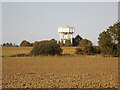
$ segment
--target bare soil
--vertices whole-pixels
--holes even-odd
[[[85,57],[10,57],[6,58],[6,57],[2,59],[2,66],[3,84],[3,88],[117,88],[118,86],[118,58],[109,58],[97,56],[87,56]]]

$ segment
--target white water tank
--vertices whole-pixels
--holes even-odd
[[[60,42],[66,43],[64,42],[67,40],[71,40],[71,43],[74,43],[72,41],[74,31],[75,33],[75,28],[73,27],[65,26],[61,26],[59,27],[58,28],[58,32],[60,36]]]
[[[62,27],[58,27],[58,32],[61,33],[74,33],[75,29],[74,31],[74,27],[64,26],[60,26]]]

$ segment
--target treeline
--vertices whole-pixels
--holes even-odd
[[[63,42],[58,42],[59,45],[63,47],[66,46],[68,47],[73,46],[80,46],[80,40],[82,40],[82,36],[81,38],[78,34],[74,39],[73,37],[73,42],[72,44],[70,40],[66,40],[64,44]],[[21,47],[32,47],[37,44],[42,42],[44,41],[36,41],[33,43],[28,42],[30,41],[23,40],[20,44]],[[49,40],[43,40],[46,42],[47,41],[51,41]]]
[[[62,51],[61,47],[66,47],[77,46],[78,48],[76,50],[75,54],[87,55],[91,55],[100,54],[101,52],[99,46],[93,46],[93,44],[90,40],[81,38],[78,34],[73,40],[73,45],[70,40],[66,40],[65,43],[65,44],[58,42],[54,39],[41,41],[36,41],[33,43],[31,43],[25,40],[22,41],[20,45],[21,47],[25,47],[32,46],[33,48],[33,50],[31,52],[32,55],[59,55],[63,52]]]
[[[1,44],[2,47],[19,47],[19,45],[14,44],[10,42],[11,43],[8,42],[6,43]]]

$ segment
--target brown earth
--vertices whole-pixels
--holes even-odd
[[[32,49],[32,47],[1,47],[0,48],[2,48],[2,56],[10,56],[20,54],[28,54]]]
[[[0,52],[0,56],[10,56],[20,54],[27,54],[31,51],[33,47],[0,47],[1,50],[2,48],[2,52]],[[63,50],[62,54],[75,54],[76,48],[79,48],[77,47],[61,47]],[[1,53],[2,53],[2,54],[1,55]]]
[[[3,83],[3,88],[117,88],[118,86],[118,58],[109,58],[97,56],[93,56],[77,57],[73,56],[73,57],[50,57],[51,56],[47,57],[10,57],[12,58],[8,57],[9,58],[4,57],[2,61],[2,65]]]

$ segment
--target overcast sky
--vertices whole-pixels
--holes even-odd
[[[57,40],[59,40],[59,35],[57,31],[59,25],[60,26],[66,26],[66,25],[70,26],[75,27],[75,30],[74,37],[79,34],[81,37],[86,38],[90,40],[96,45],[98,40],[98,36],[102,31],[106,30],[108,26],[113,25],[118,19],[118,3],[116,2],[55,2],[33,2],[16,2],[7,3],[9,2],[4,2],[2,6],[2,31],[3,29],[2,36],[2,42],[11,42],[16,44],[20,44],[22,40],[27,40],[31,42],[33,42],[39,40],[46,40],[54,38]]]

